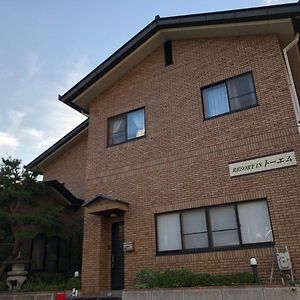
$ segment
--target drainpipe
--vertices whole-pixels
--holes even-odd
[[[300,135],[300,108],[297,94],[293,77],[292,73],[288,56],[288,51],[291,49],[298,43],[299,39],[299,33],[296,33],[294,40],[291,41],[283,50],[284,59],[286,64],[288,75],[289,86],[292,98],[292,101],[295,114],[296,118],[297,125],[299,133]]]

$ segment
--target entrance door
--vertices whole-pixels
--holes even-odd
[[[123,222],[119,222],[117,223],[112,223],[112,244],[111,267],[111,289],[114,290],[120,290],[124,288],[124,255],[123,251],[124,233],[124,224]]]

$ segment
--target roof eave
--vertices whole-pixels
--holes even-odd
[[[99,201],[108,200],[108,201],[120,203],[128,206],[130,204],[126,202],[115,198],[108,195],[100,194],[97,195],[97,196],[92,199],[87,201],[82,204],[83,207],[86,207],[92,204],[97,201]]]
[[[67,189],[65,188],[64,184],[63,184],[56,180],[53,180],[49,181],[44,181],[44,183],[48,186],[52,188],[65,199],[68,201],[71,206],[80,207],[81,207],[84,202],[83,200],[76,197]]]
[[[235,10],[217,12],[182,16],[170,17],[156,19],[149,24],[107,59],[86,76],[63,95],[59,97],[59,100],[79,111],[86,110],[73,103],[75,99],[102,77],[104,75],[118,64],[126,57],[139,47],[147,40],[160,30],[167,29],[196,26],[218,24],[223,24],[263,20],[267,20],[285,18],[291,18],[300,14],[300,7],[299,3],[293,3],[291,4],[277,5]],[[299,29],[299,25],[293,20],[296,31]]]
[[[89,120],[90,119],[86,119],[85,121],[80,124],[70,132],[63,137],[53,145],[28,164],[27,163],[26,168],[32,168],[37,167],[68,143],[78,137],[84,130],[88,128]]]

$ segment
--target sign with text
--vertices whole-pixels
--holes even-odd
[[[287,167],[297,165],[296,159],[294,150],[289,152],[279,154],[248,160],[232,163],[229,164],[230,177],[240,176],[243,175],[259,172],[275,169]]]

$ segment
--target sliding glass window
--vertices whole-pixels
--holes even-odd
[[[256,200],[244,202],[200,208],[161,214],[156,215],[157,239],[157,253],[172,252],[187,252],[217,250],[238,248],[267,245],[273,244],[273,237],[267,202],[266,200]]]

